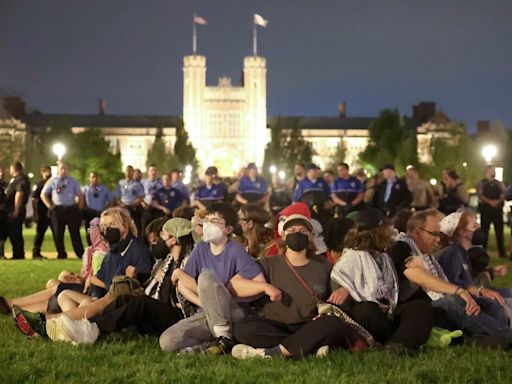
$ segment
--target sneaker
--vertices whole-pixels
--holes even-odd
[[[72,339],[68,336],[65,330],[64,324],[64,319],[65,315],[61,316],[56,318],[54,318],[47,320],[46,325],[46,331],[49,339],[55,342],[62,341],[74,343]]]
[[[179,355],[196,354],[206,354],[209,347],[211,343],[210,342],[206,342],[206,343],[199,344],[192,346],[186,347],[179,350],[178,353]]]
[[[328,345],[323,345],[325,346],[321,346],[317,351],[315,356],[318,358],[322,358],[325,357],[329,353],[329,349],[330,349]]]
[[[206,351],[206,353],[214,355],[220,355],[229,354],[235,344],[235,342],[231,339],[226,337],[220,336],[222,337],[218,337],[218,339],[213,342],[209,343],[209,345]]]
[[[39,312],[35,312],[35,313],[23,310],[18,306],[14,305],[12,308],[13,315],[15,319],[17,325],[21,332],[30,337],[38,335],[44,338],[47,338],[46,327],[46,320],[44,314]]]
[[[91,322],[85,318],[81,320],[73,320],[64,315],[61,316],[63,325],[64,331],[69,338],[76,344],[92,344],[98,339],[100,332],[98,327],[96,323]]]
[[[252,358],[271,358],[271,356],[267,355],[264,348],[255,348],[248,345],[238,344],[233,347],[231,351],[231,355],[235,358],[239,360],[244,360]]]

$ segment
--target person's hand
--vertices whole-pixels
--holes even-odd
[[[327,302],[337,305],[340,305],[344,303],[346,299],[350,296],[349,290],[343,287],[341,287],[333,291],[327,300]]]
[[[408,268],[420,268],[425,269],[425,265],[421,256],[411,256],[406,259],[405,260],[405,267]]]
[[[466,313],[468,316],[477,315],[480,313],[480,308],[472,296],[468,291],[465,291],[459,295],[466,303],[466,307],[465,309]]]
[[[486,297],[495,300],[502,306],[506,305],[505,304],[505,300],[504,299],[499,292],[493,290],[488,288],[483,288],[480,292],[483,297]]]
[[[281,301],[282,295],[282,291],[270,284],[267,284],[265,288],[265,294],[269,297],[272,302],[277,302]]]
[[[83,293],[86,294],[87,294],[90,289],[91,285],[92,285],[90,277],[88,277],[85,282],[84,285]]]
[[[174,270],[171,276],[171,281],[175,286],[181,277],[181,273],[184,271],[182,269],[178,268]]]
[[[493,268],[494,275],[497,276],[506,276],[508,272],[508,266],[504,264],[505,265],[498,265]]]
[[[129,265],[126,269],[126,273],[125,273],[127,277],[135,278],[137,273],[136,268],[133,266]]]

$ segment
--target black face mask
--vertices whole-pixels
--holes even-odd
[[[309,242],[309,238],[307,235],[300,232],[295,232],[287,235],[285,239],[286,246],[296,252],[300,252],[304,250],[308,246]]]
[[[156,260],[164,259],[169,253],[169,249],[167,246],[165,241],[161,238],[159,238],[155,244],[151,247],[151,256]]]
[[[477,228],[473,233],[471,240],[472,244],[478,246],[483,246],[485,242],[486,238],[485,234],[481,228]]]
[[[118,243],[121,239],[121,233],[119,229],[117,228],[112,227],[108,227],[103,231],[102,232],[102,237],[111,245]]]

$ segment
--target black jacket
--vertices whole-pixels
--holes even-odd
[[[381,210],[386,216],[392,216],[399,210],[403,208],[409,208],[413,198],[412,194],[404,180],[396,178],[393,184],[389,198],[387,202],[384,201],[387,184],[386,180],[379,184],[373,199],[373,206]]]

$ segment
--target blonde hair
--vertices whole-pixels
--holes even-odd
[[[134,222],[129,213],[125,208],[119,207],[111,207],[102,212],[100,220],[106,217],[111,217],[115,225],[121,228],[128,228],[129,232],[131,233],[133,237],[137,237],[138,232]]]

